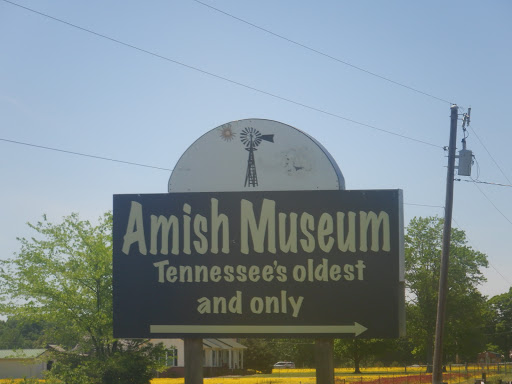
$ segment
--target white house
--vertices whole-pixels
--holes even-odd
[[[230,369],[243,369],[243,352],[246,347],[239,343],[234,339],[222,338],[224,339],[203,339],[203,347],[204,367],[224,367]]]
[[[207,371],[211,374],[224,370],[234,370],[243,369],[244,365],[243,360],[244,351],[246,347],[236,341],[236,339],[224,338],[208,338],[203,340],[203,367],[207,368]],[[183,375],[185,363],[184,358],[184,343],[183,339],[150,339],[153,344],[161,343],[167,348],[174,352],[168,354],[167,358],[168,374]]]
[[[52,363],[46,359],[47,349],[20,349],[18,350],[0,350],[0,379],[11,378],[21,378],[25,377],[36,378],[43,378],[43,372],[49,369]]]

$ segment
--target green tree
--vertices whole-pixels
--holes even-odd
[[[512,288],[510,288],[508,292],[495,296],[488,300],[488,310],[486,314],[487,326],[487,331],[489,335],[489,342],[495,345],[498,349],[493,351],[503,354],[507,360],[511,360],[509,354],[512,349]]]
[[[431,364],[436,323],[439,278],[442,247],[443,220],[437,217],[415,218],[409,224],[405,238],[405,257],[406,285],[408,292],[407,315],[407,332],[415,346],[414,353],[420,359],[426,358],[426,364]],[[472,359],[485,343],[482,330],[485,299],[476,288],[485,279],[480,269],[488,266],[486,255],[469,247],[463,230],[453,228],[451,234],[450,257],[449,261],[447,305],[444,339],[444,356],[450,356],[454,361],[458,358]]]
[[[314,353],[315,343],[315,339],[301,338],[290,338],[286,339],[272,339],[270,342],[273,349],[278,357],[278,360],[283,361],[290,361],[294,362],[297,368],[302,367],[314,367],[315,363],[315,357]]]
[[[352,339],[336,339],[334,342],[334,355],[339,359],[348,360],[354,365],[354,373],[361,373],[360,369],[362,364],[369,361],[376,355],[384,351],[386,344],[383,339],[364,339],[354,338]]]
[[[375,356],[375,360],[382,363],[386,366],[390,366],[397,364],[400,366],[405,366],[413,364],[416,362],[412,354],[412,351],[414,347],[410,339],[406,337],[402,337],[395,339],[383,339],[383,347],[376,352]]]
[[[0,349],[36,348],[41,348],[45,344],[43,340],[44,334],[44,329],[46,324],[40,321],[36,322],[23,322],[11,317],[5,321],[0,321]]]
[[[22,249],[11,259],[0,262],[0,310],[5,314],[27,322],[44,321],[47,325],[45,332],[46,341],[60,345],[67,349],[75,348],[73,352],[59,355],[50,374],[60,376],[65,382],[118,383],[128,356],[135,366],[145,361],[145,373],[158,366],[158,362],[150,347],[139,343],[120,343],[112,337],[112,215],[106,212],[96,225],[80,220],[77,214],[66,216],[60,224],[52,224],[44,215],[42,221],[29,225],[36,233],[35,237],[19,239]],[[146,375],[139,375],[139,383],[148,382]]]
[[[246,368],[253,369],[266,373],[271,372],[273,364],[279,360],[279,356],[270,339],[254,338],[241,339],[241,343],[247,347],[247,349],[244,353],[244,365]]]
[[[270,371],[275,363],[279,361],[289,361],[294,362],[297,368],[302,367],[314,367],[314,361],[315,357],[314,352],[315,343],[313,339],[303,338],[271,339],[248,338],[241,341],[244,345],[248,347],[244,354],[244,365],[248,368],[255,369],[261,371]]]

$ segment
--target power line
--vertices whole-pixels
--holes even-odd
[[[404,203],[404,205],[419,206],[423,207],[438,208],[444,209],[445,208],[444,206],[432,205],[422,204],[408,203]]]
[[[14,144],[53,151],[90,158],[101,160],[121,163],[129,165],[167,171],[173,171],[173,169],[166,168],[149,165],[121,160],[99,156],[67,150],[30,143],[18,141],[2,138],[0,138],[0,141],[6,142]],[[413,203],[404,203],[404,205],[418,206],[436,208],[443,208],[445,207],[434,205],[421,204]]]
[[[1,0],[7,3],[31,12],[93,35],[141,52],[201,73],[230,83],[283,101],[308,109],[358,125],[405,139],[426,145],[438,148],[444,148],[442,146],[384,129],[368,124],[364,123],[315,107],[272,93],[248,85],[207,71],[178,61],[119,40],[63,20],[7,0]]]
[[[489,264],[502,279],[510,286],[512,286],[512,282],[505,277],[493,264],[489,262]]]
[[[451,105],[453,103],[441,98],[404,84],[365,69],[330,55],[326,53],[294,40],[262,27],[241,18],[217,8],[198,0],[193,0],[195,2],[211,9],[262,31],[280,39],[301,47],[310,51],[328,58],[342,64],[380,79],[391,83],[423,95]]]
[[[511,225],[512,221],[508,219],[505,215],[491,200],[482,190],[478,185],[478,183],[474,181],[472,181],[475,186],[480,192],[491,204]],[[500,271],[489,262],[489,265],[510,285],[512,285],[512,284],[506,277],[502,275]],[[458,224],[457,225],[460,227]]]
[[[121,163],[123,164],[142,167],[160,170],[168,171],[172,171],[172,169],[148,165],[144,164],[121,160],[99,156],[83,153],[51,147],[35,144],[0,138],[0,141],[6,142],[14,144],[53,151],[61,153],[68,154],[101,160]],[[404,205],[417,206],[427,207],[434,208],[445,208],[442,206],[432,205],[412,203],[404,203]],[[495,268],[489,261],[489,264],[505,281],[511,285],[510,281],[501,274],[497,268]],[[461,226],[457,223],[456,223],[459,227]],[[453,219],[454,223],[456,221]]]
[[[512,282],[510,281],[489,261],[488,262],[488,263],[495,271],[507,284],[512,285]],[[459,228],[462,228],[453,217],[452,218],[452,219]],[[469,243],[470,241],[466,234],[466,239],[467,239]],[[474,246],[473,244],[473,248],[475,248]]]
[[[165,168],[149,165],[138,163],[121,160],[99,156],[82,153],[50,147],[29,143],[12,140],[1,138],[0,137],[0,141],[8,142],[10,143],[32,147],[54,151],[69,154],[91,158],[108,161],[121,163],[129,165],[142,167],[160,170],[168,171],[172,171],[172,169]]]
[[[479,184],[493,185],[497,186],[508,187],[512,187],[512,185],[509,185],[482,181],[471,179],[473,180],[467,180],[455,179],[455,181],[462,181],[469,182],[473,183],[478,190],[505,219],[507,221],[512,225],[512,221],[505,216],[505,215],[492,201],[482,190],[478,185]],[[475,131],[472,126],[470,126],[471,130],[485,150],[496,166],[507,180],[508,182],[512,184],[512,183],[508,178],[502,169],[481,140]],[[464,144],[467,136],[465,136],[463,140]],[[477,164],[478,167],[478,161]]]
[[[58,22],[124,46],[161,59],[207,75],[287,102],[355,124],[413,141],[435,147],[444,148],[438,145],[383,129],[314,107],[256,88],[184,63],[172,59],[133,45],[124,42],[65,21],[7,0],[2,1]],[[193,0],[198,3],[225,14],[247,24],[294,44],[353,68],[394,84],[443,102],[450,103],[449,101],[434,96],[359,67],[297,42],[253,24],[210,6],[197,0]],[[121,163],[129,165],[167,171],[172,171],[172,169],[160,167],[82,153],[34,144],[0,138],[1,141],[43,149],[101,160]],[[478,136],[474,131],[475,135],[506,179],[510,182],[504,173]],[[512,224],[512,223],[489,199],[483,192],[479,189],[504,218]],[[406,203],[406,205],[412,205],[439,208],[444,208],[440,206]]]
[[[199,0],[192,0],[197,3],[241,22],[283,40],[335,61],[370,75],[407,89],[443,102],[453,104],[449,101],[396,81],[352,64],[344,60],[342,60],[326,53],[299,42],[291,39],[241,18]],[[512,183],[497,162],[483,143],[472,127],[471,129],[492,160],[500,171],[510,184]],[[503,185],[495,183],[490,183],[480,182],[483,183],[509,187],[511,185]]]
[[[474,183],[475,186],[480,192],[491,204],[505,219],[507,221],[511,224],[512,224],[512,221],[506,217],[504,213],[493,203],[490,199],[481,189],[478,185],[479,184]]]
[[[482,184],[498,186],[503,187],[512,187],[512,185],[498,183],[481,181],[479,180],[469,180],[459,179],[455,179],[455,181],[462,181],[472,183]]]
[[[490,152],[479,137],[476,132],[473,128],[474,127],[470,126],[472,132],[483,147],[489,156],[501,173],[510,184],[512,184],[512,182],[507,176],[494,158],[491,154]]]

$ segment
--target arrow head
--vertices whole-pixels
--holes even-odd
[[[355,335],[355,336],[359,336],[359,335],[367,330],[367,328],[360,324],[356,322],[354,323]]]

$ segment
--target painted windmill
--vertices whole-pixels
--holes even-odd
[[[254,187],[258,185],[257,175],[255,161],[254,156],[254,152],[261,143],[262,141],[273,142],[274,135],[263,135],[257,130],[251,127],[246,127],[240,134],[240,138],[246,149],[249,153],[245,182],[244,187],[250,186]]]

